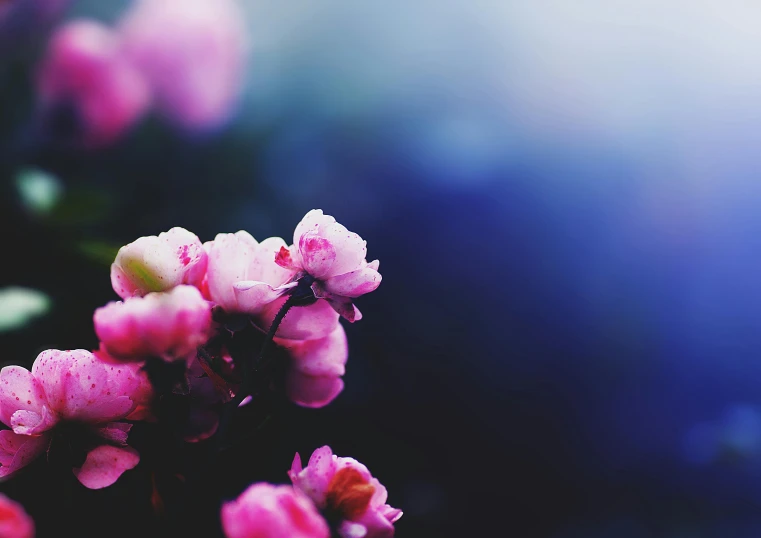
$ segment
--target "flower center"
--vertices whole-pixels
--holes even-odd
[[[326,511],[343,519],[354,520],[360,517],[366,510],[374,493],[375,488],[365,480],[359,471],[350,467],[346,467],[336,472],[329,485],[326,494]]]

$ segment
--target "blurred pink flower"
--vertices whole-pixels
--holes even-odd
[[[301,406],[313,408],[323,407],[333,401],[343,389],[344,384],[341,378],[345,372],[345,366],[348,356],[348,346],[345,331],[339,323],[327,337],[310,340],[290,340],[276,337],[275,341],[289,352],[292,360],[286,378],[286,393],[289,399]]]
[[[96,334],[101,341],[101,349],[114,358],[129,361],[142,361],[149,357],[159,357],[167,361],[184,360],[209,339],[211,324],[211,306],[201,295],[200,291],[193,286],[181,285],[166,292],[154,292],[141,297],[129,297],[123,301],[112,302],[96,310],[93,317]]]
[[[141,296],[151,292],[166,291],[182,284],[187,284],[199,287],[205,275],[207,263],[207,254],[197,236],[182,228],[176,227],[155,236],[142,237],[120,249],[111,268],[111,280],[113,289],[121,297]]]
[[[34,522],[31,517],[27,514],[22,505],[14,501],[0,493],[0,537],[7,538],[34,538],[35,534],[35,527]]]
[[[230,116],[241,92],[246,59],[246,32],[243,15],[237,0],[135,0],[133,6],[120,23],[120,30],[128,55],[150,81],[158,109],[172,121],[189,130],[204,130],[221,125]]]
[[[317,209],[309,211],[296,228],[294,234],[294,243],[289,249],[281,248],[275,262],[283,267],[309,275],[315,279],[312,289],[316,297],[325,299],[337,313],[351,322],[361,319],[361,314],[353,303],[353,299],[376,289],[381,281],[381,276],[378,272],[379,260],[366,263],[366,243],[358,234],[350,232],[331,216],[323,214],[322,210]]]
[[[296,454],[291,469],[288,474],[296,489],[309,496],[319,509],[331,519],[340,520],[339,533],[343,538],[387,538],[394,535],[394,523],[402,516],[402,512],[386,504],[387,492],[384,486],[372,476],[365,466],[352,458],[337,457],[327,445],[314,451],[306,468],[302,468],[300,456]]]
[[[132,425],[121,421],[133,413],[149,391],[149,382],[135,364],[113,365],[104,362],[86,350],[63,351],[48,350],[42,352],[34,361],[31,372],[19,366],[9,366],[0,370],[0,421],[13,429],[0,431],[0,477],[8,477],[29,463],[46,450],[50,443],[52,430],[60,424],[77,424],[81,434],[101,441],[90,449],[81,468],[74,468],[73,472],[82,484],[91,489],[99,489],[113,484],[123,472],[136,466],[139,461],[139,454],[127,445],[127,437]]]
[[[38,74],[37,88],[44,115],[54,115],[63,110],[72,110],[74,114],[75,132],[71,133],[80,142],[87,146],[99,146],[111,143],[137,122],[149,106],[149,90],[145,80],[124,55],[117,35],[99,22],[87,20],[77,20],[68,23],[58,29],[52,38]]]
[[[276,486],[265,483],[258,483],[250,486],[235,500],[224,504],[221,511],[222,527],[227,538],[328,538],[330,534],[328,526],[309,500],[289,486]]]

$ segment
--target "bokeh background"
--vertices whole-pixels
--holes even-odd
[[[287,407],[262,442],[232,455],[222,496],[233,498],[253,479],[283,482],[295,450],[304,456],[324,443],[365,463],[389,489],[391,503],[406,512],[397,525],[397,537],[508,536],[519,538],[756,538],[761,535],[761,126],[761,5],[746,1],[564,0],[392,0],[372,3],[347,0],[258,0],[243,2],[251,43],[244,95],[229,125],[205,136],[182,133],[151,116],[111,147],[88,151],[41,144],[27,133],[35,108],[33,73],[56,21],[19,33],[2,49],[0,139],[2,254],[0,287],[21,286],[42,291],[50,300],[48,312],[0,332],[0,362],[28,365],[42,348],[95,348],[92,310],[115,297],[107,275],[115,247],[181,225],[208,241],[217,233],[247,230],[257,238],[286,236],[309,208],[321,208],[367,240],[370,259],[380,258],[383,285],[358,303],[366,318],[347,328],[350,346],[345,392],[322,411]],[[144,484],[126,476],[106,492],[67,492],[71,504],[61,509],[62,488],[46,480],[43,465],[1,487],[23,501],[47,534],[64,520],[89,537],[111,521],[108,533],[135,532],[152,522]],[[63,19],[84,15],[110,22],[129,2],[81,0],[69,5]],[[214,533],[213,498],[186,515],[194,529]],[[19,302],[4,302],[5,317]]]

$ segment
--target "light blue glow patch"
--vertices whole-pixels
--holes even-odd
[[[51,306],[51,300],[47,295],[37,290],[20,287],[8,287],[0,289],[0,332],[15,330],[21,328],[34,318],[43,315],[49,311]]]
[[[45,214],[50,212],[60,200],[63,193],[63,187],[60,181],[54,176],[48,173],[38,169],[27,169],[20,172],[16,179],[16,185],[20,199],[24,207],[29,211],[35,214]]]

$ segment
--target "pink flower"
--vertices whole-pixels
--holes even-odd
[[[113,289],[121,297],[142,296],[150,292],[166,291],[182,284],[187,284],[199,287],[204,277],[207,263],[207,255],[198,237],[183,228],[175,227],[156,236],[142,237],[120,249],[111,268],[111,280]]]
[[[378,272],[379,260],[366,263],[366,242],[358,235],[349,231],[331,216],[323,214],[322,210],[315,209],[309,212],[296,227],[294,234],[294,244],[288,249],[282,247],[276,259],[278,265],[310,276],[315,280],[312,289],[316,297],[325,299],[337,313],[351,322],[361,319],[361,314],[353,303],[353,299],[376,289],[381,281],[381,276]]]
[[[4,538],[34,538],[35,532],[34,520],[25,512],[23,506],[0,493],[0,536]]]
[[[136,0],[134,5],[121,22],[120,29],[129,56],[140,68],[150,82],[156,99],[156,105],[168,118],[186,129],[203,130],[220,126],[230,115],[241,92],[245,65],[246,33],[240,8],[236,0]]]
[[[310,497],[317,507],[327,514],[330,519],[340,520],[339,534],[344,538],[387,538],[394,535],[394,524],[402,515],[401,510],[395,509],[386,504],[387,492],[384,486],[372,476],[366,467],[354,459],[335,456],[327,445],[314,451],[306,468],[302,468],[300,456],[296,454],[292,467],[288,474],[296,489]]]
[[[275,316],[286,300],[286,293],[298,284],[294,281],[297,275],[293,270],[281,267],[275,263],[275,256],[285,245],[284,240],[278,237],[268,238],[259,243],[244,230],[233,234],[218,234],[214,240],[203,244],[209,258],[206,278],[202,287],[206,289],[210,300],[229,313],[246,314],[252,317],[257,326],[265,332],[269,329]],[[321,338],[330,334],[338,324],[338,316],[328,306],[316,304],[292,309],[276,331],[279,337],[299,340]]]
[[[218,234],[214,240],[203,244],[208,256],[206,283],[210,299],[228,313],[243,313],[256,316],[270,303],[278,298],[288,289],[296,284],[288,284],[294,273],[273,263],[275,255],[286,243],[280,238],[269,238],[259,243],[246,231],[240,231],[234,234]]]
[[[345,372],[345,366],[348,356],[348,346],[345,331],[339,323],[331,334],[323,338],[308,340],[291,340],[278,338],[274,340],[289,352],[292,360],[286,378],[286,394],[293,402],[305,407],[316,408],[323,407],[333,401],[343,389],[344,384],[341,378]]]
[[[146,81],[123,54],[118,37],[109,29],[96,21],[79,20],[68,23],[57,30],[51,41],[45,58],[40,69],[37,83],[40,100],[46,114],[56,114],[63,110],[72,110],[81,143],[90,146],[99,146],[113,142],[136,122],[149,107],[149,91]]]
[[[0,421],[13,429],[0,431],[0,477],[8,477],[29,463],[46,450],[50,443],[53,429],[63,425],[77,425],[63,430],[79,431],[92,445],[81,468],[74,468],[73,472],[82,484],[91,489],[99,489],[113,484],[123,472],[136,466],[139,461],[139,454],[126,443],[131,425],[121,421],[135,411],[148,390],[148,382],[136,365],[111,365],[103,362],[86,350],[61,351],[47,349],[35,359],[31,372],[19,366],[9,366],[0,370]],[[99,443],[92,443],[92,439],[100,439]]]
[[[235,500],[224,504],[221,511],[222,527],[227,538],[328,538],[330,534],[329,527],[309,500],[289,486],[276,486],[265,483],[258,483],[250,486]]]
[[[113,302],[96,310],[94,314],[95,330],[101,342],[101,348],[114,358],[125,360],[142,361],[149,357],[159,357],[169,361],[177,359],[183,360],[208,340],[211,326],[211,307],[196,287],[180,285],[167,292],[154,292],[141,297],[129,297],[123,301]]]

